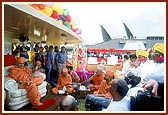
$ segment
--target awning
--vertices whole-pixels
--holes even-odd
[[[29,6],[30,5],[20,4],[4,4],[4,33],[6,37],[12,38],[12,42],[14,41],[18,41],[18,37],[20,33],[27,33],[29,36],[30,41],[37,42],[41,42],[42,40],[42,36],[41,36],[44,31],[46,32],[47,40],[47,44],[54,45],[63,44],[66,42],[67,44],[82,43],[83,41],[77,34],[70,29],[63,25],[59,23],[54,19]],[[40,36],[34,34],[34,31],[38,31],[40,32]]]

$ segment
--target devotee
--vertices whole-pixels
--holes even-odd
[[[148,98],[142,99],[146,101],[141,101],[143,102],[136,101],[133,107],[134,109],[141,110],[159,110],[164,110],[164,76],[164,44],[160,43],[156,43],[153,47],[152,49],[153,51],[152,55],[154,63],[149,63],[149,61],[144,63],[146,67],[147,68],[142,69],[144,70],[146,69],[146,72],[144,72],[142,71],[140,75],[143,75],[144,81],[143,80],[142,85],[138,86],[137,87],[134,91],[135,92],[137,92],[136,89],[141,89],[142,87],[144,91],[146,91],[151,92],[150,97],[152,97],[153,98]],[[129,93],[131,90],[130,88]],[[144,65],[143,66],[144,68]]]
[[[137,54],[139,61],[139,66],[136,68],[130,70],[130,72],[137,76],[141,77],[141,81],[143,82],[145,78],[146,74],[148,71],[148,69],[152,67],[154,63],[153,62],[153,61],[148,59],[148,57],[149,53],[147,51],[143,50],[139,50],[137,53]]]
[[[54,56],[53,47],[51,44],[49,47],[49,50],[47,54],[46,55],[46,66],[45,70],[47,78],[46,77],[46,81],[50,83],[51,76],[50,75],[51,70],[54,69]]]
[[[112,98],[112,96],[110,92],[109,91],[110,87],[110,83],[112,80],[114,76],[113,77],[114,73],[113,71],[108,69],[107,71],[106,69],[106,73],[104,74],[106,74],[103,81],[102,81],[98,90],[99,91],[95,91],[93,94],[97,96],[102,96],[108,98]]]
[[[54,87],[55,86],[55,82],[57,82],[53,79],[57,77],[55,75],[54,77],[51,73],[52,69],[54,71],[56,69],[54,65],[55,64],[54,59],[55,57],[53,49],[54,49],[52,44],[51,46],[50,44],[49,49],[49,50],[46,56],[46,68],[45,66],[46,80],[47,82]]]
[[[129,73],[130,69],[137,67],[135,63],[135,61],[137,57],[135,54],[130,54],[129,56],[129,60],[125,61],[123,64],[123,66],[122,71],[117,71],[116,69],[116,73],[122,78],[123,78]]]
[[[33,76],[32,74],[32,70],[28,68],[25,64],[26,61],[24,57],[19,57],[17,60],[17,64],[14,66],[8,69],[9,74],[5,77],[8,77],[15,80],[20,84],[19,87],[19,88],[24,89],[26,89],[29,100],[30,101],[32,105],[36,105],[39,106],[43,104],[40,102],[41,96],[39,91],[38,90],[37,86],[41,84],[43,81],[43,77],[39,76]]]
[[[27,63],[28,60],[29,62],[29,57],[28,52],[30,51],[30,47],[27,46],[27,43],[29,39],[28,35],[24,33],[22,33],[19,35],[19,39],[22,43],[22,46],[18,49],[20,49],[20,57],[24,57]]]
[[[125,54],[122,61],[120,62],[122,63],[118,63],[114,65],[115,70],[122,71],[123,65],[129,58],[130,57],[126,54]]]
[[[82,84],[92,81],[90,82],[94,82],[90,84],[89,87],[92,92],[97,91],[98,90],[100,85],[104,78],[103,69],[99,67],[98,67],[95,74],[86,80],[80,83],[81,84]]]
[[[111,93],[112,97],[112,99],[110,103],[107,108],[108,109],[103,109],[103,111],[130,111],[130,102],[128,97],[127,99],[127,95],[126,97],[129,88],[128,87],[126,81],[120,78],[115,78],[117,79],[114,79],[110,85],[111,85],[109,92]]]
[[[56,86],[57,87],[52,88],[52,92],[55,94],[58,94],[58,90],[63,90],[64,86],[66,89],[66,93],[71,94],[73,91],[72,83],[72,79],[70,75],[68,73],[68,69],[67,68],[63,68],[62,71],[63,72],[59,75],[58,80]]]
[[[71,76],[72,78],[72,82],[74,82],[78,83],[80,80],[80,78],[76,72],[74,71],[72,66],[68,66],[67,69],[68,67],[68,72]]]
[[[72,57],[72,65],[75,71],[77,68],[78,60],[77,55],[74,54]]]
[[[58,111],[78,111],[78,106],[77,102],[73,96],[69,95],[67,95],[67,97],[66,95],[60,103],[59,108],[58,106]]]
[[[56,67],[58,71],[58,74],[61,74],[62,68],[65,68],[66,66],[66,62],[70,63],[71,65],[70,59],[69,61],[66,51],[66,49],[63,45],[61,48],[61,51],[58,52],[55,59],[56,61]]]
[[[164,84],[164,44],[162,43],[157,43],[153,46],[152,51],[153,49],[152,57],[153,55],[153,59],[155,63],[155,65],[151,68],[149,70],[146,74],[146,78],[147,82],[145,83],[144,83],[143,87],[146,88],[152,86],[153,88],[152,92],[156,95],[157,95],[157,90],[155,90],[159,88],[158,87],[157,83],[160,84]],[[163,91],[162,94],[163,96]]]
[[[46,44],[44,47],[45,50],[43,52],[44,66],[45,68],[46,62],[46,56],[48,52],[49,48]]]
[[[40,61],[36,61],[33,69],[33,75],[36,76],[43,76],[43,77],[45,81],[46,76],[45,73],[45,69],[43,69]]]
[[[34,72],[37,71],[44,73],[45,73],[45,69],[43,69],[40,61],[36,61],[33,69]]]

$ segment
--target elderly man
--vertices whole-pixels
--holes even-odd
[[[62,91],[64,87],[66,87],[66,91],[68,94],[72,93],[73,90],[72,85],[72,79],[70,75],[68,73],[68,69],[67,68],[63,68],[62,70],[62,74],[59,75],[57,85],[56,83],[56,87],[53,88],[52,91],[54,94],[58,94],[58,90],[61,89]]]
[[[11,78],[15,80],[19,83],[20,83],[20,88],[26,89],[28,93],[28,97],[30,101],[32,104],[33,105],[42,105],[41,101],[40,103],[41,96],[39,91],[38,90],[37,86],[41,84],[43,81],[43,77],[39,76],[33,76],[32,74],[32,70],[30,69],[26,66],[25,67],[25,62],[26,62],[24,57],[19,57],[17,61],[17,62],[16,66],[14,66],[8,69],[9,74],[5,77],[7,77]]]
[[[60,104],[58,108],[59,111],[78,111],[78,107],[77,102],[73,96],[69,95],[68,95],[64,97]]]
[[[103,69],[99,67],[98,66],[96,73],[92,76],[86,80],[80,83],[81,84],[87,83],[88,82],[92,81],[94,82],[90,84],[89,87],[92,92],[97,91],[98,90],[100,85],[104,78]]]
[[[107,69],[105,74],[106,74],[103,81],[102,81],[98,90],[99,91],[96,91],[95,90],[94,95],[98,96],[102,96],[108,98],[112,98],[112,96],[110,92],[109,93],[110,85],[111,80],[112,81],[114,73],[112,70]]]
[[[117,78],[112,81],[111,86],[109,91],[111,94],[113,98],[112,99],[108,107],[107,108],[107,109],[102,110],[104,111],[129,111],[130,109],[130,104],[129,100],[126,95],[127,95],[128,89],[128,87],[126,81],[120,78]]]

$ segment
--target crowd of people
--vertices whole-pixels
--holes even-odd
[[[48,84],[52,86],[51,90],[53,94],[58,94],[58,90],[62,90],[64,89],[67,95],[61,102],[58,110],[63,111],[78,111],[79,109],[75,98],[71,94],[76,91],[73,86],[73,82],[77,83],[77,85],[85,85],[85,83],[89,82],[88,87],[94,96],[98,96],[111,99],[109,106],[102,111],[131,111],[130,104],[130,97],[129,90],[131,90],[128,84],[125,80],[125,77],[131,73],[135,76],[141,77],[140,85],[137,87],[141,87],[145,91],[148,87],[152,87],[152,93],[156,96],[160,95],[164,99],[164,92],[158,91],[159,85],[165,83],[164,72],[164,44],[160,43],[156,43],[153,47],[152,60],[148,58],[149,52],[144,50],[137,50],[136,54],[124,55],[124,60],[122,63],[122,67],[121,71],[117,70],[110,70],[106,68],[102,68],[101,66],[98,66],[96,72],[91,76],[87,80],[80,82],[80,78],[72,66],[67,66],[66,64],[67,62],[71,65],[73,64],[68,58],[66,52],[66,48],[61,46],[61,51],[59,51],[58,47],[49,46],[49,47],[45,46],[46,52],[42,53],[45,61],[41,62],[40,60],[36,60],[34,68],[32,70],[25,65],[26,61],[24,57],[18,57],[16,65],[8,69],[9,74],[6,76],[16,80],[20,84],[20,88],[23,88],[27,90],[30,101],[33,105],[40,105],[44,104],[40,102],[41,97],[37,88],[38,85],[42,83],[45,79],[48,83]],[[45,68],[40,67],[43,63]],[[138,92],[133,92],[136,93]]]

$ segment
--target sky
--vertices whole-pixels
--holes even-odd
[[[81,30],[82,32],[79,36],[84,40],[84,44],[93,44],[103,42],[103,39],[101,31],[100,24],[104,27],[109,34],[110,34],[111,38],[126,36],[125,30],[124,30],[122,22],[126,23],[126,24],[134,35],[140,38],[143,38],[147,36],[153,28],[156,28],[156,26],[163,27],[167,24],[165,24],[166,2],[138,2],[133,3],[129,2],[119,2],[121,3],[113,2],[96,2],[90,3],[92,2],[86,3],[88,2],[82,3],[75,3],[72,2],[68,3],[61,3],[63,8],[64,9],[68,9],[69,13],[72,18],[72,19],[76,19],[80,21],[78,26]],[[162,34],[163,34],[164,30],[161,30]]]

